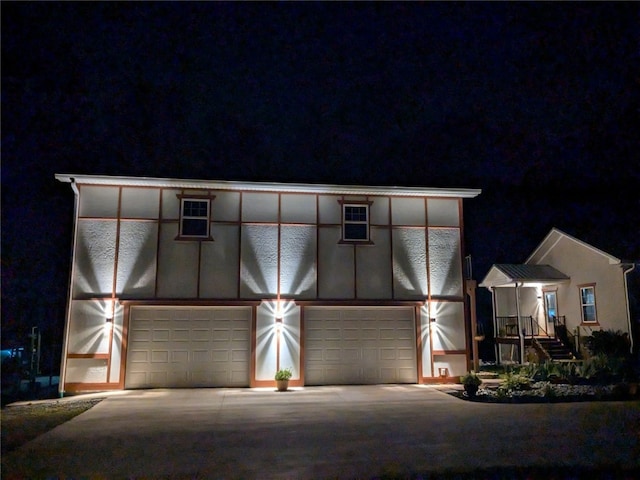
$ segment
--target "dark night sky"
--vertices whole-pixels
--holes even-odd
[[[144,3],[2,3],[2,313],[3,343],[31,325],[62,327],[69,266],[73,196],[69,188],[54,181],[55,172],[233,180],[482,188],[483,195],[465,203],[467,253],[473,254],[475,275],[480,281],[493,262],[522,262],[553,225],[622,258],[640,260],[640,141],[640,9],[637,3]]]

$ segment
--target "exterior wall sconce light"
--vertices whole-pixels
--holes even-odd
[[[106,317],[105,319],[105,323],[111,323],[113,322],[113,318],[109,317]]]
[[[436,318],[435,317],[431,317],[433,318],[430,318],[430,322],[434,323],[436,322]]]
[[[283,324],[283,318],[281,317],[276,317],[275,320],[275,326],[277,331],[281,331]]]

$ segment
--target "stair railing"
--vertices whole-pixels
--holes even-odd
[[[573,354],[576,358],[580,358],[579,347],[579,340],[566,326],[566,316],[553,316],[554,334],[555,338],[571,349]]]
[[[548,361],[552,361],[552,357],[551,355],[535,337],[532,337],[532,343],[535,349],[541,353]]]

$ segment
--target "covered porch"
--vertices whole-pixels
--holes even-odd
[[[575,358],[566,338],[567,331],[564,317],[558,315],[557,292],[559,286],[571,281],[567,275],[548,265],[508,264],[494,264],[480,285],[490,290],[492,294],[493,317],[496,357],[497,363],[525,363],[535,358],[551,360]]]

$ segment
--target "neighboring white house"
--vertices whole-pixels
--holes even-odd
[[[273,385],[276,369],[292,367],[292,385],[392,383],[422,383],[441,376],[452,378],[465,372],[469,364],[469,332],[463,271],[463,198],[474,198],[481,190],[286,184],[73,175],[55,175],[73,188],[76,202],[71,277],[60,380],[60,393],[131,388],[220,386],[256,387]]]
[[[526,353],[525,343],[531,338],[557,337],[570,347],[580,347],[580,338],[591,335],[594,330],[618,330],[627,333],[633,341],[627,282],[627,274],[635,268],[633,263],[624,263],[619,259],[557,229],[553,228],[523,264],[494,264],[480,285],[490,290],[493,297],[494,330],[497,343],[497,357],[499,361],[523,361]]]

